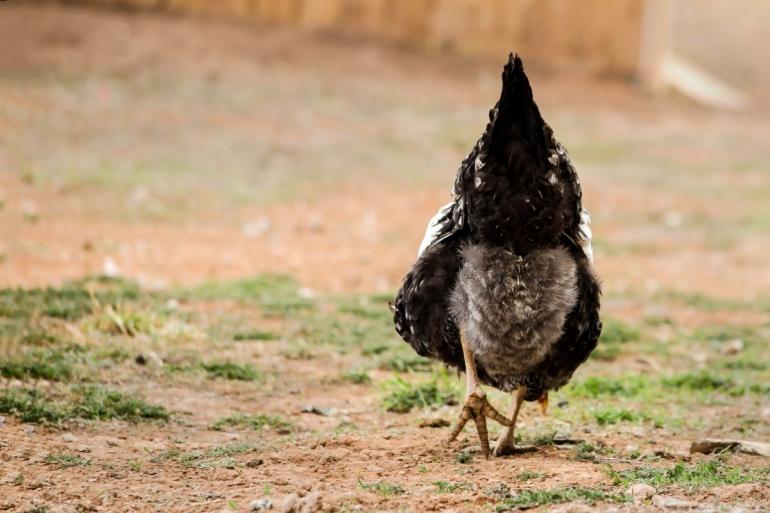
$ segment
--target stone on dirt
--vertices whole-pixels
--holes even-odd
[[[652,498],[653,505],[661,509],[678,510],[687,510],[692,509],[698,506],[698,503],[687,501],[670,496],[654,495]]]
[[[280,513],[289,513],[293,512],[299,497],[296,493],[285,496],[282,502],[280,508]]]
[[[422,419],[419,424],[419,427],[424,428],[435,428],[446,427],[450,425],[449,421],[443,418],[429,418],[425,419]]]
[[[637,483],[629,487],[628,493],[632,496],[635,504],[640,504],[646,500],[652,497],[656,493],[656,489],[652,486],[648,484],[644,483]]]
[[[724,439],[715,439],[708,438],[694,441],[693,441],[690,448],[690,453],[696,453],[709,454],[719,451],[726,451],[737,452],[751,455],[770,456],[770,443]]]
[[[269,499],[261,499],[250,502],[249,507],[249,511],[262,511],[272,509],[272,501]]]

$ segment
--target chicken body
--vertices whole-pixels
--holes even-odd
[[[505,391],[517,390],[521,400],[533,401],[564,385],[596,346],[601,329],[599,317],[600,287],[593,271],[587,213],[582,209],[579,180],[566,152],[539,113],[520,59],[511,56],[503,72],[503,86],[500,99],[491,111],[487,129],[458,169],[452,201],[433,218],[414,266],[404,279],[394,305],[396,331],[421,355],[436,359],[467,372],[469,396],[478,388],[476,380]]]

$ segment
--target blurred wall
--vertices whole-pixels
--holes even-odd
[[[643,0],[219,0],[88,0],[86,3],[156,8],[202,15],[222,15],[264,23],[277,23],[316,29],[375,36],[428,49],[449,50],[471,55],[486,55],[498,58],[512,50],[525,55],[530,62],[563,67],[571,65],[588,66],[591,71],[617,75],[630,75],[636,72],[638,63]]]
[[[766,0],[678,0],[676,5],[672,46],[675,51],[721,79],[748,92],[766,105],[770,105],[770,67],[767,63],[770,52],[770,2]]]

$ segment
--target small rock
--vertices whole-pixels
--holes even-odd
[[[678,211],[674,210],[669,211],[665,212],[662,219],[665,226],[672,228],[678,227],[682,224],[684,217],[682,213]]]
[[[666,509],[672,509],[683,510],[695,508],[699,505],[693,502],[682,500],[674,497],[658,495],[654,495],[652,498],[653,505],[659,508]]]
[[[272,509],[272,500],[265,498],[267,499],[261,499],[250,502],[249,507],[250,511],[262,511]]]
[[[489,494],[498,499],[506,499],[511,497],[511,492],[510,488],[507,484],[503,482],[499,482],[492,487],[489,491]]]
[[[61,437],[63,441],[68,442],[74,442],[78,440],[76,436],[71,433],[64,433]]]
[[[102,274],[106,277],[111,278],[115,278],[120,276],[120,269],[116,263],[111,257],[107,257],[103,262],[102,270]]]
[[[291,494],[283,498],[280,508],[281,513],[292,513],[298,500],[297,494]]]
[[[5,424],[6,420],[4,416],[0,415],[0,425],[1,425]]]
[[[723,439],[711,439],[707,438],[692,442],[690,449],[690,453],[695,453],[710,454],[717,451],[729,451],[738,452],[751,455],[770,456],[770,444],[766,443],[758,442]]]
[[[324,222],[323,218],[320,214],[316,213],[312,213],[308,221],[307,226],[311,231],[318,232],[323,231],[324,227]]]
[[[311,492],[300,501],[300,506],[299,513],[315,513],[322,509],[321,498],[321,492]]]
[[[724,355],[734,355],[740,353],[744,348],[744,341],[741,339],[734,339],[724,343],[721,348],[721,353]]]
[[[629,487],[629,493],[632,497],[636,505],[640,504],[654,495],[655,495],[656,491],[654,487],[645,483],[637,483]]]
[[[590,513],[595,510],[588,506],[583,504],[576,503],[574,504],[565,504],[557,506],[548,510],[549,513]]]
[[[145,366],[144,365],[150,364],[161,369],[164,365],[162,358],[156,353],[152,351],[148,351],[147,353],[136,355],[135,362],[139,365]]]
[[[419,427],[424,428],[438,428],[450,426],[450,422],[443,418],[431,418],[429,419],[422,419],[419,424]]]
[[[329,408],[320,408],[316,406],[308,405],[301,408],[301,412],[305,413],[309,413],[324,416],[330,416],[333,414],[333,410]]]
[[[245,237],[251,239],[256,238],[265,234],[271,229],[271,221],[266,217],[262,217],[244,224],[241,230]]]

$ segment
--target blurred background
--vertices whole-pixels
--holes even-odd
[[[227,0],[102,0],[55,3],[11,0],[0,5],[0,183],[1,283],[5,286],[55,284],[74,277],[103,272],[131,277],[150,289],[272,271],[289,273],[309,288],[332,291],[394,291],[413,258],[427,219],[447,198],[459,162],[477,138],[499,93],[499,72],[510,50],[523,56],[544,115],[569,150],[583,179],[587,205],[594,215],[598,265],[610,298],[670,291],[754,300],[767,294],[770,214],[768,160],[770,70],[766,65],[770,6],[760,0],[628,0],[548,1],[402,0]]]

